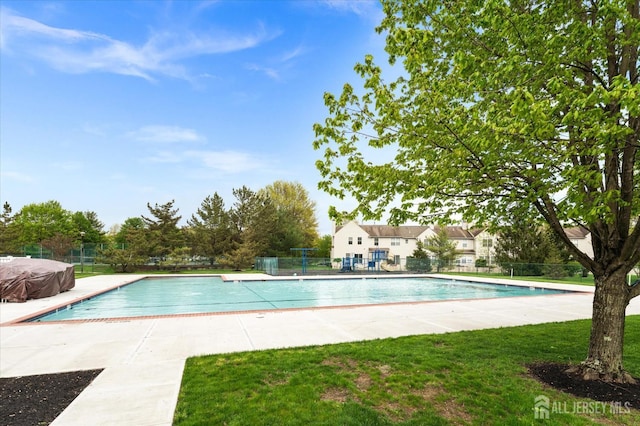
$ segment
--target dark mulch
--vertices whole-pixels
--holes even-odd
[[[640,378],[634,377],[638,384],[613,384],[595,380],[584,380],[565,372],[570,366],[565,364],[551,363],[537,363],[528,366],[530,373],[544,383],[555,388],[581,398],[587,398],[602,402],[619,402],[623,404],[628,403],[624,406],[630,408],[640,409]]]
[[[37,425],[48,425],[87,387],[103,369],[92,370],[8,378],[0,378],[0,424],[8,426]]]

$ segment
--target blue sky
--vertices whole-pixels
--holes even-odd
[[[319,175],[313,164],[322,154],[312,149],[313,123],[322,121],[328,115],[323,103],[323,92],[339,93],[345,82],[360,83],[352,67],[370,52],[382,63],[384,37],[374,32],[383,15],[377,1],[270,0],[262,1],[2,1],[0,8],[0,202],[9,202],[15,213],[26,204],[57,200],[69,211],[95,211],[107,230],[128,218],[148,214],[146,203],[163,204],[173,199],[184,221],[192,215],[206,196],[219,193],[229,208],[234,201],[231,190],[246,185],[255,191],[277,180],[300,182],[316,203],[321,235],[332,232],[327,213],[330,204],[345,208],[340,202],[317,190]]]

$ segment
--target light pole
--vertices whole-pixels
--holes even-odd
[[[84,271],[84,240],[85,232],[83,231],[80,232],[81,240],[80,253],[81,273],[85,272]]]

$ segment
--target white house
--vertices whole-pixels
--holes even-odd
[[[580,226],[580,227],[565,228],[565,232],[571,241],[577,248],[590,257],[593,258],[593,251],[592,240],[590,231],[586,228]]]
[[[357,267],[367,267],[370,263],[382,259],[386,259],[403,269],[407,257],[412,256],[419,240],[423,242],[428,238],[438,234],[440,226],[408,226],[366,225],[351,221],[343,225],[334,227],[331,258],[349,259]],[[450,240],[456,243],[456,247],[460,254],[456,260],[456,264],[463,266],[473,266],[478,255],[475,249],[485,243],[483,254],[490,261],[493,257],[493,237],[479,229],[473,230],[463,226],[447,226],[446,231]]]
[[[384,259],[396,265],[402,270],[406,264],[406,258],[411,257],[417,246],[417,240],[424,242],[428,238],[438,234],[440,226],[408,226],[366,225],[351,221],[334,228],[331,256],[334,259],[347,259],[357,267],[366,268],[374,262]],[[465,226],[446,226],[445,229],[450,240],[456,243],[456,248],[460,253],[455,261],[456,265],[463,267],[474,267],[476,259],[485,259],[490,266],[495,264],[495,248],[498,237],[481,228],[469,228]],[[565,228],[568,236],[577,247],[588,255],[592,257],[591,235],[585,227]]]

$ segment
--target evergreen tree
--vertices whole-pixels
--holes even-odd
[[[459,253],[456,248],[456,244],[449,239],[446,228],[444,226],[436,228],[436,233],[433,237],[428,237],[423,248],[430,252],[435,256],[437,265],[437,272],[440,272],[442,268],[446,267],[451,265]]]
[[[502,226],[499,230],[499,237],[496,243],[495,250],[496,261],[504,270],[509,271],[513,270],[514,275],[523,276],[538,276],[543,274],[543,266],[550,250],[550,246],[547,235],[541,227],[537,224],[520,218],[516,218],[513,223]]]
[[[195,214],[188,221],[189,227],[189,234],[193,249],[195,254],[209,258],[210,265],[213,265],[216,259],[229,250],[231,246],[231,226],[229,213],[225,209],[224,201],[216,192],[211,196],[207,196],[203,201]]]
[[[418,240],[416,243],[416,248],[413,252],[411,257],[407,258],[407,269],[411,271],[428,272],[432,270],[431,264],[431,260],[428,253],[425,249],[425,245],[422,241]]]
[[[243,254],[252,253],[250,257],[270,255],[274,254],[272,247],[272,241],[273,235],[277,233],[278,216],[275,208],[269,199],[263,194],[256,193],[245,186],[232,190],[236,200],[229,212],[230,221],[232,225],[233,250],[246,244]]]
[[[20,254],[21,248],[19,230],[14,221],[14,217],[12,214],[12,209],[9,203],[5,202],[3,206],[3,211],[0,217],[0,254],[9,255],[16,255]]]
[[[183,246],[185,241],[184,234],[177,225],[181,217],[177,215],[179,209],[173,207],[175,200],[172,200],[164,204],[160,205],[156,204],[152,207],[148,202],[147,205],[152,217],[141,216],[145,226],[145,231],[149,247],[148,255],[153,256],[164,257],[174,250]]]

